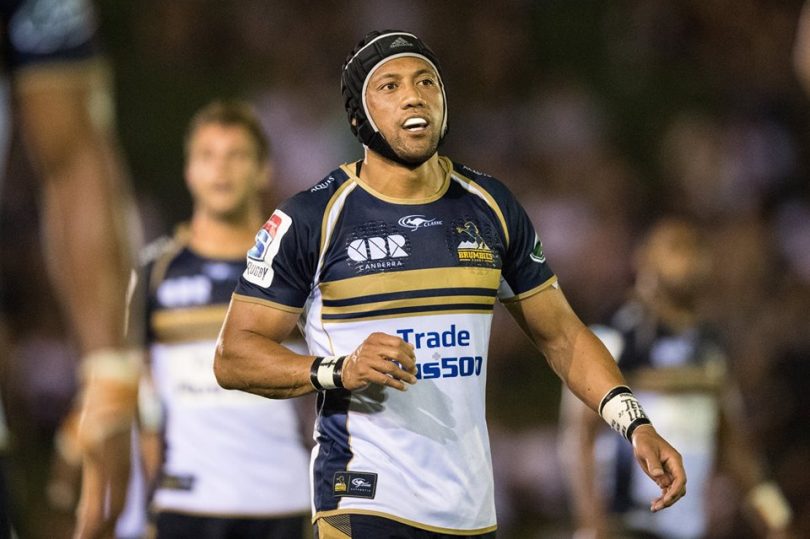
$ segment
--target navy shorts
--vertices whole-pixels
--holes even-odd
[[[155,524],[156,538],[161,539],[303,539],[309,518],[305,516],[299,516],[283,518],[222,518],[190,515],[166,512],[162,512],[157,515]]]

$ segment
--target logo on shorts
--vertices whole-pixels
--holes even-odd
[[[375,497],[376,490],[377,474],[368,472],[354,472],[342,471],[335,473],[333,484],[333,495],[338,496],[368,498],[370,499]]]

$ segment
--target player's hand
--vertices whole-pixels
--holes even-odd
[[[82,385],[78,401],[78,444],[82,457],[82,488],[77,514],[77,525],[74,535],[75,539],[93,539],[112,536],[117,518],[124,506],[130,466],[130,439],[136,411],[140,368],[140,358],[134,354],[122,354],[114,352],[102,352],[84,360],[81,369]]]
[[[407,384],[413,384],[417,382],[415,356],[413,346],[407,343],[399,337],[379,332],[370,335],[352,354],[348,355],[344,361],[342,372],[342,380],[344,388],[351,390],[364,389],[371,383],[394,388],[403,391],[407,391]]]
[[[81,496],[77,510],[77,522],[73,539],[90,539],[113,538],[117,519],[123,509],[126,499],[130,468],[131,430],[124,430],[106,437],[91,451],[86,452],[83,459]]]
[[[661,489],[661,496],[651,501],[651,511],[656,512],[670,506],[686,494],[686,474],[684,469],[681,455],[649,425],[642,425],[635,430],[632,439],[635,457],[642,469]]]

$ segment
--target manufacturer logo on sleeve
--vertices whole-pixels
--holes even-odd
[[[333,495],[338,496],[367,498],[371,499],[375,497],[376,490],[377,474],[368,472],[354,472],[342,471],[335,473],[333,483]]]

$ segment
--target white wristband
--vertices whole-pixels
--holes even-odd
[[[92,353],[84,357],[81,361],[79,371],[83,381],[92,378],[100,378],[122,383],[135,384],[139,381],[143,364],[141,352],[136,350],[126,350],[104,349]]]
[[[628,386],[616,386],[607,393],[600,402],[599,411],[600,416],[606,421],[611,428],[630,441],[632,434],[638,426],[651,423],[638,400]]]
[[[310,379],[311,383],[316,390],[327,390],[343,388],[342,379],[342,367],[346,356],[328,356],[326,357],[316,357],[311,366],[310,373]]]

